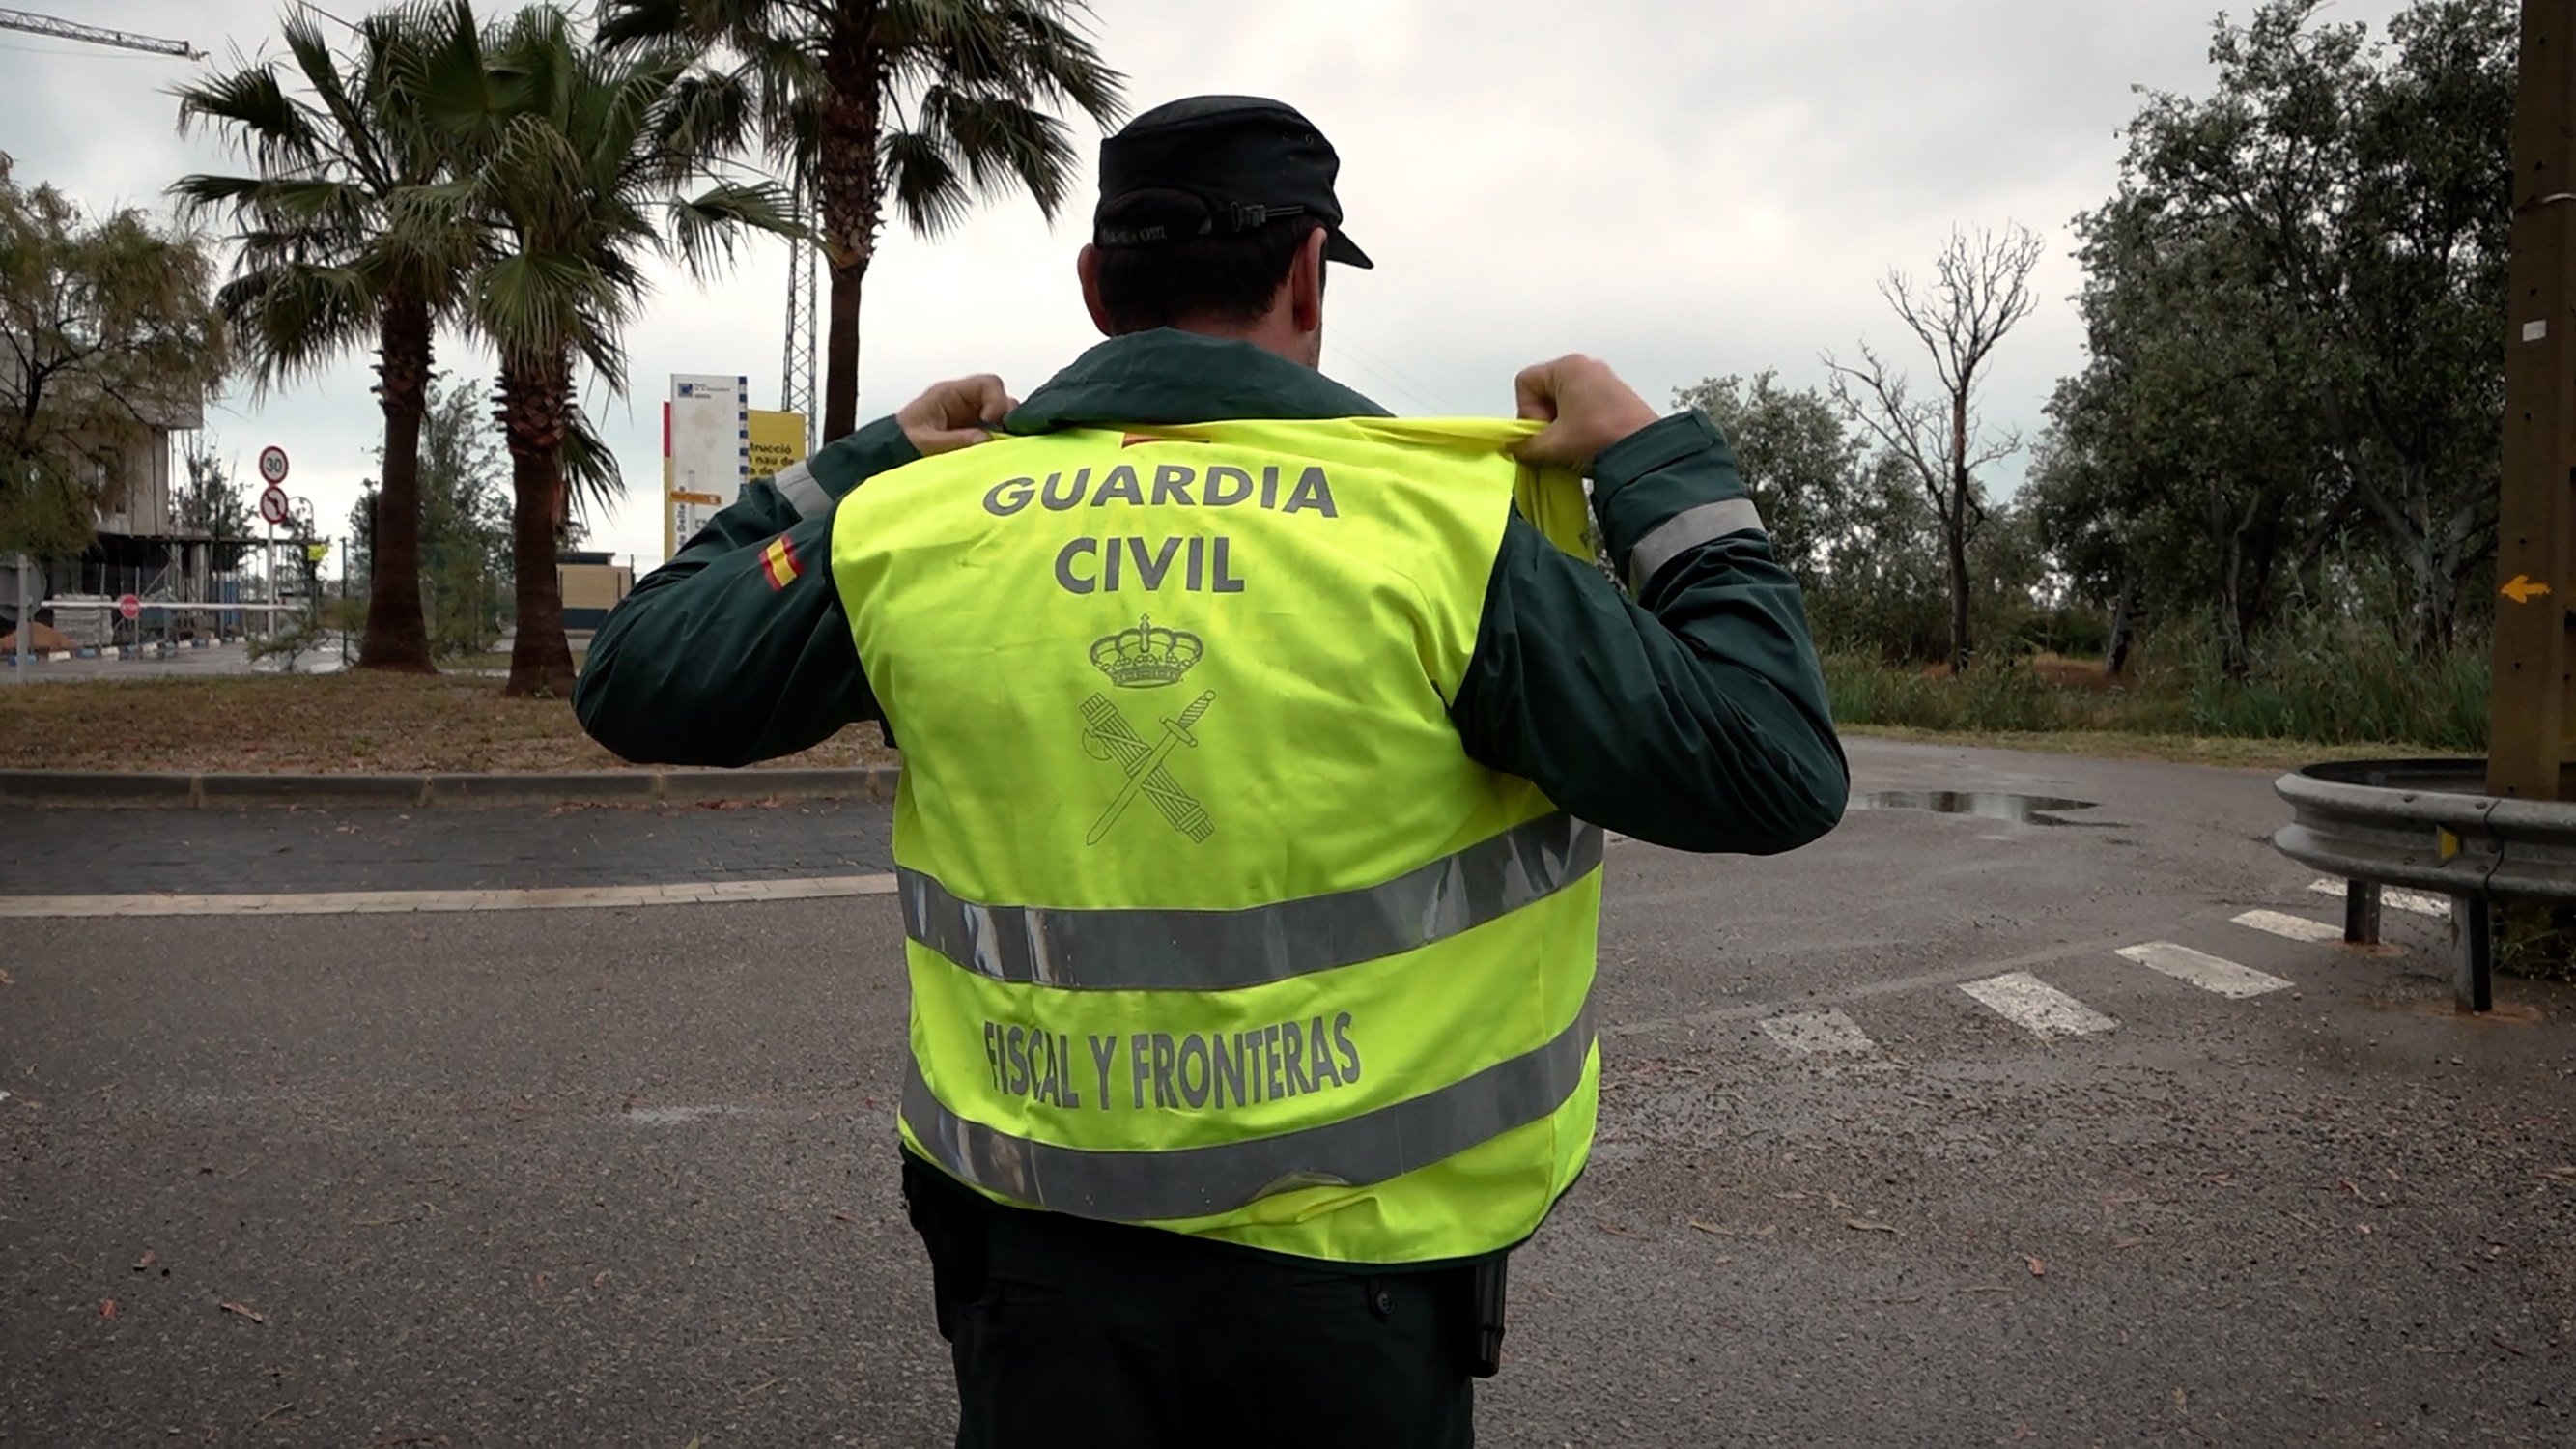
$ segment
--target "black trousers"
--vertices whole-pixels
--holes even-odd
[[[1459,1268],[1371,1275],[1325,1271],[1154,1231],[998,1208],[905,1154],[904,1188],[910,1215],[932,1258],[939,1328],[951,1344],[960,1403],[959,1449],[1135,1449],[1220,1444],[1239,1449],[1331,1444],[1346,1449],[1461,1449],[1473,1443],[1471,1369],[1475,1354],[1472,1270]]]

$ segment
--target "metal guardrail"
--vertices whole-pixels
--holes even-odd
[[[2417,760],[2318,764],[2280,778],[2275,791],[2293,808],[2293,821],[2275,834],[2275,846],[2292,859],[2347,880],[2345,940],[2363,945],[2377,942],[2380,888],[2395,885],[2440,894],[2451,899],[2457,948],[2455,996],[2462,1011],[2483,1012],[2492,1007],[2493,907],[2499,901],[2576,904],[2576,804],[2502,799],[2487,795],[2484,761]]]

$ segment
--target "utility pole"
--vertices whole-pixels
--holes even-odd
[[[187,42],[148,36],[88,25],[14,9],[0,8],[0,28],[54,38],[78,41],[196,60],[206,57]]]
[[[2571,759],[2570,730],[2576,719],[2576,649],[2570,649],[2576,597],[2576,0],[2523,0],[2520,68],[2513,136],[2513,209],[2508,286],[2504,444],[2500,488],[2487,792],[2493,797],[2563,814],[2576,799],[2576,759]],[[2576,939],[2569,912],[2543,904],[2455,901],[2464,1009],[2486,1009],[2485,970],[2499,953],[2520,958],[2523,974],[2553,974],[2576,967]]]
[[[2488,792],[2497,798],[2534,801],[2576,801],[2576,770],[2571,770],[2570,726],[2576,722],[2570,636],[2576,602],[2576,0],[2523,0],[2520,79],[2514,127],[2513,212],[2506,347],[2506,405],[2497,566]]]

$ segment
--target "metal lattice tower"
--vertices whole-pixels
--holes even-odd
[[[781,393],[781,410],[800,413],[804,420],[805,443],[808,456],[815,450],[819,419],[816,336],[821,320],[817,304],[818,249],[812,241],[800,236],[790,242],[788,291],[785,317]],[[801,180],[790,195],[790,217],[800,225],[812,226],[814,209]]]
[[[204,54],[184,41],[170,40],[86,25],[14,9],[0,8],[0,29],[13,30],[54,38],[86,42],[195,60],[204,58]]]

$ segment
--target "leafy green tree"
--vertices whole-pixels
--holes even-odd
[[[2163,347],[2189,348],[2208,317],[2251,299],[2305,373],[2264,426],[2301,451],[2311,430],[2324,438],[2325,493],[2349,488],[2357,514],[2374,524],[2413,588],[2405,629],[2420,649],[2449,641],[2466,607],[2461,582],[2492,557],[2501,424],[2504,273],[2510,217],[2510,139],[2517,47],[2514,7],[2506,0],[2421,0],[2391,21],[2385,43],[2372,43],[2363,25],[2325,23],[2325,0],[2269,0],[2242,26],[2220,21],[2210,54],[2219,74],[2211,96],[2152,95],[2133,125],[2119,193],[2089,227],[2167,257],[2196,253],[2211,259],[2205,285],[2189,286],[2190,273],[2150,269],[2152,297],[2128,309],[2130,326],[2164,332]],[[2176,442],[2208,476],[2225,471],[2242,442],[2209,436]],[[2114,411],[2161,405],[2106,389],[2096,406]]]
[[[351,352],[372,347],[385,428],[378,544],[358,668],[423,671],[432,668],[418,588],[418,448],[437,325],[457,307],[473,239],[433,211],[397,205],[407,191],[441,179],[453,162],[447,138],[407,97],[421,74],[460,66],[458,40],[474,33],[471,11],[457,5],[403,5],[373,14],[354,25],[354,51],[335,54],[310,11],[292,7],[280,23],[297,88],[267,59],[178,88],[180,128],[213,127],[254,167],[249,175],[188,175],[171,188],[193,212],[222,211],[235,222],[239,261],[219,300],[241,337],[261,391],[314,375]]]
[[[718,181],[693,196],[680,195],[746,140],[748,120],[730,86],[692,73],[694,54],[682,46],[644,44],[612,53],[579,37],[561,10],[543,4],[519,11],[473,42],[473,63],[425,70],[414,100],[446,130],[463,157],[454,181],[412,190],[404,204],[435,215],[430,231],[479,229],[478,262],[467,284],[466,316],[500,356],[498,416],[512,457],[516,615],[509,693],[568,695],[575,675],[563,628],[556,555],[559,536],[571,525],[577,487],[613,487],[614,462],[589,432],[574,395],[576,361],[585,362],[613,393],[626,385],[623,329],[646,289],[644,258],[668,255],[699,274],[726,260],[742,230],[790,231],[773,185]]]
[[[653,48],[678,40],[713,49],[757,112],[762,147],[816,206],[829,280],[822,437],[829,441],[855,428],[861,289],[889,208],[919,235],[936,236],[962,223],[976,197],[1023,189],[1050,220],[1061,209],[1079,162],[1059,110],[1070,107],[1105,125],[1123,116],[1123,75],[1105,65],[1086,32],[1087,5],[1067,0],[603,0],[601,38],[614,45]]]
[[[2087,281],[2080,302],[2091,358],[2086,371],[2061,383],[2050,406],[2051,428],[2029,482],[2034,522],[2060,558],[2075,588],[2100,603],[2124,591],[2133,619],[2141,604],[2165,617],[2192,616],[2213,629],[2226,677],[2243,678],[2256,636],[2349,522],[2354,490],[2315,402],[2333,364],[2268,277],[2259,249],[2225,219],[2181,226],[2156,211],[2117,200],[2081,221]]]
[[[421,439],[420,496],[420,563],[423,605],[433,657],[443,660],[486,651],[498,636],[500,603],[512,593],[510,463],[498,433],[490,427],[483,396],[476,386],[432,380]],[[352,510],[350,568],[362,571],[371,566],[376,493],[371,487]]]
[[[251,536],[252,514],[245,488],[233,477],[230,467],[219,457],[214,443],[201,438],[188,444],[182,453],[185,481],[174,488],[171,504],[172,519],[178,528],[220,540],[246,539]]]
[[[1871,653],[1893,661],[1935,658],[1940,654],[1943,604],[1938,527],[1899,459],[1873,448],[1831,396],[1815,389],[1785,389],[1768,370],[1752,377],[1713,378],[1675,392],[1676,406],[1703,408],[1728,437],[1749,490],[1771,532],[1775,552],[1805,589],[1812,624],[1822,649]]]
[[[0,552],[58,556],[78,553],[92,542],[98,510],[121,481],[122,459],[151,444],[155,428],[198,413],[229,367],[227,332],[210,298],[213,269],[200,240],[156,228],[132,208],[93,220],[51,186],[20,187],[9,156],[0,152]]]
[[[1852,530],[1852,515],[1873,479],[1866,449],[1852,434],[1842,411],[1823,393],[1782,388],[1772,370],[1747,378],[1737,375],[1708,379],[1674,393],[1676,407],[1703,409],[1729,439],[1745,483],[1770,532],[1775,554],[1811,591],[1824,581],[1829,557]]]

